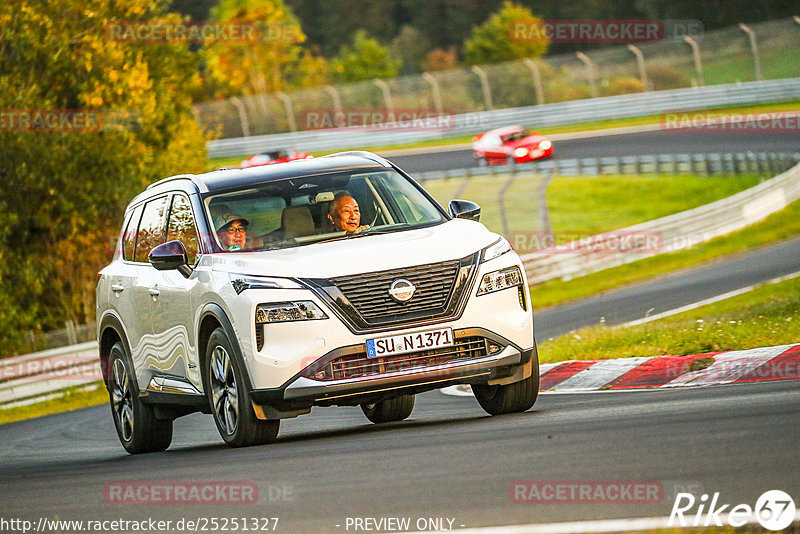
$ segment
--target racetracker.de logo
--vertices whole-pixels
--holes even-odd
[[[664,238],[662,233],[657,231],[614,231],[601,234],[594,234],[590,232],[572,231],[511,231],[509,239],[512,246],[517,253],[543,252],[549,254],[567,253],[588,254],[616,254],[620,253],[637,254],[654,254],[664,250]]]
[[[675,111],[662,114],[660,124],[662,130],[677,130],[707,132],[717,133],[721,131],[743,133],[756,133],[787,132],[800,133],[800,111],[784,111],[757,113],[742,113],[718,111]]]
[[[254,482],[114,482],[106,484],[104,490],[105,504],[140,505],[245,505],[256,504],[259,499],[259,486]]]
[[[703,33],[703,24],[696,20],[612,20],[578,19],[544,20],[530,19],[532,20],[517,20],[510,23],[509,31],[510,41],[521,42],[581,43],[601,43],[610,44],[655,42],[685,36],[696,36]]]
[[[113,42],[147,44],[205,44],[217,42],[256,44],[266,38],[275,38],[279,31],[271,31],[266,35],[262,35],[257,24],[251,21],[133,21],[123,21],[111,21],[105,24],[105,34],[107,39]]]
[[[355,108],[351,109],[320,109],[308,110],[300,116],[303,129],[307,130],[320,129],[347,128],[379,131],[394,130],[421,131],[451,131],[455,125],[455,119],[453,115],[445,111],[418,109],[384,109]]]
[[[581,481],[549,480],[547,481],[513,481],[509,487],[509,499],[516,504],[580,504],[590,503],[613,504],[651,504],[661,502],[664,496],[664,489],[662,483],[658,481],[626,480],[587,480]]]
[[[0,131],[7,132],[84,133],[122,131],[133,131],[139,129],[139,113],[134,110],[116,109],[8,109],[0,111]]]

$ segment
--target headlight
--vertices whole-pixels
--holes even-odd
[[[482,279],[476,295],[482,295],[502,290],[507,288],[519,286],[523,285],[523,280],[521,272],[518,266],[508,268],[485,274]]]
[[[263,324],[311,320],[327,319],[328,317],[313,301],[297,301],[295,302],[287,302],[267,304],[259,304],[256,310],[256,324]]]
[[[539,143],[538,148],[543,151],[550,149],[552,145],[551,141],[547,140],[544,140]]]
[[[512,248],[510,244],[505,238],[501,237],[500,239],[488,247],[485,248],[483,254],[483,262],[489,261],[494,259],[512,250]]]
[[[514,153],[515,157],[523,157],[527,155],[528,153],[528,149],[524,147],[519,147],[514,150]]]
[[[234,288],[237,294],[241,294],[244,290],[251,289],[301,289],[304,287],[292,280],[285,278],[256,276],[233,273],[229,273],[229,277]]]

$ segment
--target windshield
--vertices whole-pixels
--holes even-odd
[[[378,171],[351,173],[276,180],[206,197],[204,201],[208,216],[216,230],[215,237],[222,250],[231,251],[271,250],[312,244],[324,241],[365,236],[371,234],[398,231],[435,224],[444,221],[443,213],[413,183],[392,169]]]

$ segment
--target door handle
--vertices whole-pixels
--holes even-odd
[[[160,295],[160,291],[158,289],[154,288],[150,288],[148,291],[149,294],[154,297]]]
[[[124,290],[126,288],[122,285],[118,284],[114,284],[112,285],[111,286],[111,290],[114,292],[120,292]]]

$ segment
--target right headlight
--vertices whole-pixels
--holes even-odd
[[[512,250],[510,243],[504,238],[502,237],[497,241],[483,250],[483,255],[482,262],[486,262],[494,259]]]

